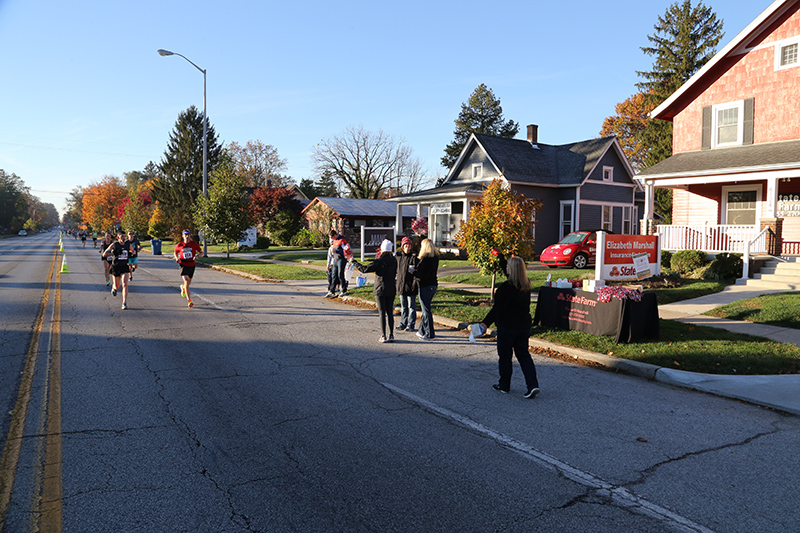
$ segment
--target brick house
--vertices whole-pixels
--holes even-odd
[[[561,145],[550,145],[539,142],[537,125],[528,125],[526,139],[512,139],[482,134],[472,134],[441,186],[426,190],[386,199],[397,203],[398,215],[402,207],[430,207],[429,236],[437,246],[452,247],[454,237],[468,218],[471,205],[480,201],[486,186],[494,179],[501,179],[517,194],[542,200],[542,206],[536,217],[534,253],[538,257],[542,250],[572,231],[591,229],[605,229],[621,234],[637,233],[644,208],[644,197],[640,185],[634,181],[634,172],[615,137],[599,138]]]
[[[642,171],[637,177],[645,187],[645,219],[653,219],[652,199],[654,187],[667,187],[673,190],[672,226],[649,226],[661,236],[662,248],[667,250],[698,249],[708,252],[765,252],[775,255],[800,253],[800,63],[797,56],[800,43],[800,0],[779,0],[774,2],[677,91],[651,113],[652,117],[673,122],[673,156]]]

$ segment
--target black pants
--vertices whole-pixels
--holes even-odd
[[[528,346],[531,328],[508,328],[497,326],[497,350],[499,358],[499,386],[505,390],[509,390],[513,371],[512,364],[512,350],[518,360],[525,378],[527,390],[539,387],[535,365],[529,352]]]
[[[377,307],[379,313],[382,335],[387,338],[391,335],[393,335],[394,323],[394,319],[393,312],[395,295],[393,294],[389,296],[382,295],[382,296],[375,295]],[[388,327],[388,334],[387,331],[387,325]]]

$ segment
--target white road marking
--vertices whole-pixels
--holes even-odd
[[[428,411],[454,421],[494,440],[504,446],[517,452],[550,470],[555,472],[577,483],[597,490],[599,494],[609,497],[618,504],[635,512],[649,516],[661,521],[680,531],[714,533],[710,529],[695,523],[667,509],[654,504],[634,494],[625,488],[616,486],[588,473],[571,466],[545,453],[536,450],[529,445],[497,432],[481,424],[447,409],[438,406],[424,399],[388,383],[381,383],[387,388],[419,405]]]

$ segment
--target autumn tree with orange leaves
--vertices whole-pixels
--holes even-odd
[[[468,218],[456,236],[457,244],[466,250],[472,263],[485,275],[492,274],[492,293],[493,295],[496,274],[501,272],[499,257],[493,250],[503,254],[507,258],[515,254],[527,261],[533,259],[534,238],[532,229],[535,225],[536,212],[541,208],[541,200],[528,198],[508,190],[502,180],[495,178],[487,188],[478,204],[470,209]]]
[[[604,121],[600,133],[600,137],[616,136],[625,154],[633,168],[637,171],[644,169],[648,148],[642,140],[641,135],[646,128],[649,120],[648,114],[654,109],[654,101],[642,93],[636,93],[624,101],[615,105],[616,115],[607,117]]]
[[[119,178],[112,176],[106,176],[98,184],[92,184],[83,191],[82,211],[83,221],[89,223],[94,230],[102,231],[113,229],[120,217],[124,201],[128,194],[126,189]]]

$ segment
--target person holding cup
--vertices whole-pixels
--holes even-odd
[[[417,260],[416,254],[412,252],[413,242],[409,237],[404,237],[401,242],[401,246],[396,255],[398,266],[396,282],[396,291],[400,298],[401,308],[401,315],[400,322],[396,329],[400,331],[415,331],[416,315],[416,298],[418,290],[418,284],[416,279],[413,274]]]

